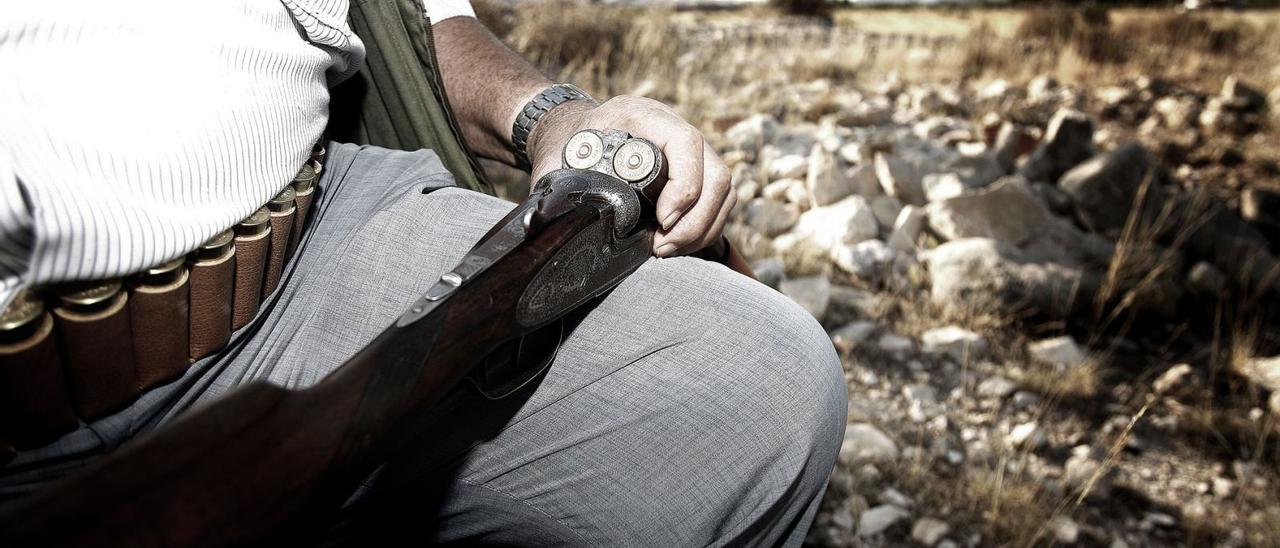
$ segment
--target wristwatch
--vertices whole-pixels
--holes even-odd
[[[540,118],[558,105],[577,99],[586,99],[595,102],[587,93],[572,84],[564,83],[559,83],[547,87],[527,103],[517,117],[513,125],[512,134],[512,140],[517,167],[527,171],[532,168],[527,149],[528,139],[535,125]]]

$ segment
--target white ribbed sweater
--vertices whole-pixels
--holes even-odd
[[[354,72],[363,60],[364,46],[347,25],[347,0],[157,0],[32,2],[11,0],[2,3],[0,23],[0,308],[23,286],[124,275],[183,255],[250,214],[287,185],[328,123],[328,88]],[[435,21],[472,13],[468,0],[426,1]]]

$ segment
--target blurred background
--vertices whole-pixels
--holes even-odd
[[[625,93],[666,100],[703,131],[731,168],[739,203],[726,233],[755,265],[762,281],[796,300],[823,323],[843,357],[851,395],[846,443],[808,542],[821,546],[1280,546],[1280,312],[1280,9],[1275,2],[840,2],[815,0],[588,3],[472,0],[483,21],[499,36],[560,80],[575,82],[601,99]],[[509,198],[519,198],[528,182],[498,166],[485,166]]]

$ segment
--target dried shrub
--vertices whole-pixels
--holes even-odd
[[[600,99],[623,93],[638,93],[661,100],[672,101],[677,99],[678,85],[688,80],[688,67],[680,67],[677,59],[681,53],[681,41],[673,39],[674,29],[670,11],[662,8],[647,8],[562,1],[538,4],[538,9],[517,9],[512,29],[505,38],[506,43],[554,78],[576,83]]]
[[[1014,376],[1022,388],[1046,395],[1055,401],[1064,401],[1078,403],[1090,401],[1098,396],[1102,387],[1102,368],[1096,360],[1089,360],[1063,370],[1041,364],[1030,364],[1019,374]]]
[[[905,459],[890,466],[887,473],[900,486],[920,499],[932,501],[938,507],[951,509],[953,521],[982,531],[984,543],[994,546],[1037,546],[1047,544],[1046,524],[1056,515],[1061,515],[1061,495],[1053,493],[1045,484],[1025,472],[1026,455],[1002,449],[996,463],[972,463],[955,474],[942,475],[931,463]],[[1010,472],[1008,464],[1012,461],[1022,465],[1023,472]]]
[[[1129,41],[1126,34],[1114,32],[1111,27],[1109,14],[1106,9],[1094,6],[1074,7],[1057,5],[1048,7],[1030,10],[1014,32],[1017,40],[1040,42],[1052,48],[1070,47],[1077,51],[1083,58],[1093,62],[1106,63],[1123,62],[1129,49]]]
[[[1074,9],[1059,6],[1049,8],[1033,9],[1028,10],[1015,31],[1015,37],[1020,40],[1042,40],[1052,42],[1065,42],[1070,36],[1074,29],[1076,22]]]
[[[1087,29],[1105,28],[1109,26],[1110,20],[1109,14],[1105,9],[1096,7],[1071,7],[1059,5],[1030,9],[1015,30],[1015,38],[1022,39],[1044,40],[1055,43],[1070,43]]]
[[[830,4],[825,0],[769,0],[769,4],[784,13],[792,15],[810,16],[824,18],[829,18],[830,14]]]
[[[1130,41],[1121,33],[1117,33],[1107,27],[1085,27],[1078,32],[1074,44],[1075,48],[1083,58],[1096,63],[1121,63],[1127,60],[1130,46]]]
[[[1168,48],[1180,48],[1221,55],[1235,54],[1239,51],[1245,32],[1238,23],[1222,23],[1214,24],[1209,18],[1200,15],[1169,13],[1148,18],[1129,20],[1118,26],[1117,33],[1142,43]]]
[[[513,7],[508,3],[502,0],[472,0],[471,4],[476,13],[477,19],[497,37],[504,38],[510,33],[514,26],[515,16]]]
[[[516,24],[507,39],[513,47],[541,65],[556,70],[571,66],[594,62],[606,62],[614,66],[624,60],[620,57],[638,11],[626,8],[600,9],[572,2],[555,2],[542,5],[540,9],[521,10],[516,19]]]
[[[1003,41],[999,40],[995,32],[987,22],[983,21],[972,30],[963,44],[964,51],[961,63],[962,78],[976,78],[989,73],[1005,72],[1012,60],[1009,50]]]

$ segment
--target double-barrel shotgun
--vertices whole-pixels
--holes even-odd
[[[245,384],[220,399],[186,413],[68,477],[0,509],[0,546],[65,546],[76,545],[183,546],[261,544],[320,512],[333,511],[377,466],[405,445],[443,396],[466,379],[488,397],[511,393],[539,372],[538,368],[510,371],[489,370],[483,358],[501,346],[553,323],[569,312],[615,286],[649,258],[655,226],[653,206],[666,180],[666,160],[654,144],[621,132],[587,130],[574,135],[563,150],[563,167],[540,178],[528,198],[498,222],[460,261],[370,343],[317,384],[294,391],[261,381]]]

